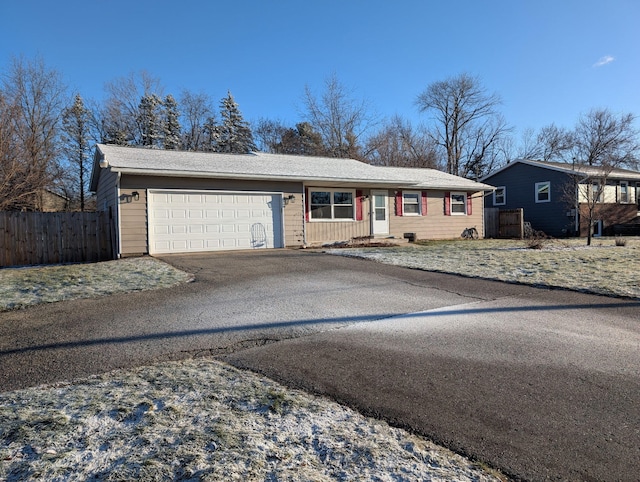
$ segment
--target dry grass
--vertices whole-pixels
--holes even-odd
[[[326,399],[287,389],[266,379],[205,358],[111,373],[69,385],[31,389],[0,394],[0,479],[13,481],[34,480],[224,480],[259,481],[294,480],[298,481],[359,480],[397,481],[430,480],[499,480],[496,476],[467,460],[418,437],[347,409]]]
[[[0,311],[4,311],[22,308],[36,304],[53,302],[70,299],[95,297],[127,292],[138,291],[167,287],[191,280],[192,276],[164,263],[149,257],[129,258],[92,264],[76,264],[20,268],[8,268],[0,269]]]
[[[394,248],[369,248],[327,251],[333,254],[361,257],[379,262],[420,269],[532,285],[557,287],[600,294],[639,298],[640,294],[640,275],[632,266],[640,257],[640,238],[625,238],[627,246],[619,246],[613,238],[593,240],[592,246],[587,247],[583,239],[561,240],[546,240],[536,249],[531,249],[526,241],[498,240],[456,241],[435,241]]]

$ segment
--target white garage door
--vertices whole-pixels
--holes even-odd
[[[148,206],[149,218],[149,248],[151,254],[283,247],[282,234],[282,212],[281,208],[282,196],[278,194],[239,192],[219,192],[153,191],[149,192]]]

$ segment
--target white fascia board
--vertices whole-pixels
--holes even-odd
[[[361,179],[323,177],[303,176],[291,176],[263,175],[235,173],[204,172],[200,171],[174,171],[129,168],[122,168],[111,166],[112,171],[124,174],[169,177],[191,177],[202,178],[233,179],[273,181],[319,182],[330,183],[345,183],[361,185],[370,184],[399,185],[398,180],[383,180]]]

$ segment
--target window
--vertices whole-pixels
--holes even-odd
[[[451,215],[466,215],[467,197],[467,193],[456,193],[452,192],[450,195],[450,203]]]
[[[620,184],[620,193],[619,202],[622,203],[628,203],[630,202],[629,195],[628,182],[626,181],[621,181]]]
[[[602,191],[600,184],[598,181],[593,181],[592,184],[592,198],[590,198],[594,201],[599,202],[601,201],[601,197]]]
[[[421,192],[404,191],[403,194],[403,215],[420,215]]]
[[[310,219],[317,220],[330,220],[334,219],[343,220],[354,220],[354,191],[309,190],[310,203]]]
[[[535,184],[535,202],[537,203],[550,202],[550,184],[549,180],[544,182],[539,182]]]
[[[501,186],[496,188],[496,189],[493,193],[493,204],[494,206],[501,205],[505,205],[506,203],[506,188],[505,186]]]

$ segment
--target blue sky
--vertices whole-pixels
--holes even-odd
[[[293,125],[300,120],[301,98],[306,85],[319,94],[327,77],[333,73],[358,98],[365,98],[380,116],[401,115],[415,124],[429,120],[415,108],[415,97],[431,83],[465,72],[479,77],[485,88],[502,96],[501,112],[517,134],[527,127],[537,129],[550,123],[573,128],[579,115],[593,108],[606,107],[617,113],[640,113],[640,2],[636,0],[464,0],[458,1],[380,0],[232,0],[226,1],[184,0],[2,0],[0,7],[0,72],[4,72],[11,56],[42,57],[48,67],[58,70],[73,91],[79,91],[84,98],[102,99],[106,82],[144,69],[161,80],[166,92],[178,97],[183,89],[209,94],[217,103],[230,89],[247,121],[265,117]]]

